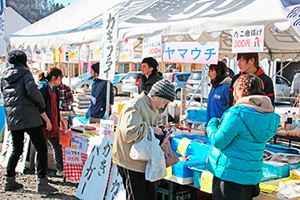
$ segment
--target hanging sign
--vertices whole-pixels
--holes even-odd
[[[80,49],[80,61],[87,62],[87,46],[84,44],[83,43]]]
[[[97,199],[103,199],[107,185],[111,164],[112,152],[111,154],[112,148],[112,143],[113,141],[106,138],[103,138],[101,145],[95,145],[85,164],[83,169],[82,174],[75,196],[80,199],[90,200]]]
[[[242,53],[257,52],[261,52],[263,51],[264,43],[264,28],[263,24],[258,26],[240,27],[233,30],[232,41],[232,52],[235,53]]]
[[[103,47],[101,42],[93,42],[95,43],[90,43],[90,61],[98,61],[98,62],[102,60],[103,48]]]
[[[34,49],[32,53],[32,61],[39,62],[43,62],[44,60],[44,56],[43,51],[38,49]]]
[[[283,12],[285,16],[291,24],[296,32],[300,35],[300,1],[294,0],[278,0]]]
[[[64,46],[64,61],[68,63],[78,63],[79,61],[79,47],[77,46]]]
[[[205,43],[195,42],[169,42],[165,44],[165,47],[163,57],[163,61],[168,62],[190,63],[214,64],[217,64],[218,60],[218,56],[219,44],[218,42],[209,42]]]
[[[100,65],[99,76],[100,79],[109,80],[114,80],[115,71],[116,63],[116,54],[117,44],[118,18],[118,14],[116,13],[105,13],[103,17],[104,36],[103,37],[103,59]]]
[[[119,46],[119,62],[132,61],[134,57],[134,41],[136,40],[132,39],[131,39],[126,42],[121,42]]]
[[[54,62],[60,62],[60,53],[59,49],[54,49]]]
[[[43,62],[45,63],[48,63],[53,64],[54,62],[54,54],[53,49],[43,49],[43,53],[44,55],[43,60],[44,58]]]
[[[25,49],[27,50],[23,50],[25,53],[27,57],[27,60],[30,61],[32,60],[32,52],[30,48]]]
[[[162,54],[162,36],[160,35],[157,35],[153,36],[147,37],[143,39],[143,58],[148,57],[152,57],[161,56]]]

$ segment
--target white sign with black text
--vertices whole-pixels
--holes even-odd
[[[100,145],[95,145],[85,164],[83,169],[82,174],[75,196],[80,199],[89,200],[99,199],[103,199],[106,190],[110,169],[111,168],[112,150],[113,141],[104,137]]]

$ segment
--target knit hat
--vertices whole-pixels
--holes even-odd
[[[99,73],[99,66],[100,68],[99,63],[96,63],[92,65],[91,67],[98,75]]]
[[[25,66],[26,68],[27,66],[27,57],[25,53],[26,52],[24,52],[20,50],[13,50],[8,53],[8,62],[11,64],[17,65],[20,64]]]
[[[152,96],[156,96],[172,101],[174,101],[175,97],[175,86],[172,84],[167,80],[161,80],[157,82],[152,86],[152,87],[149,93]]]
[[[157,59],[155,59],[152,57],[147,57],[143,59],[142,62],[143,63],[147,63],[149,67],[152,67],[155,71],[157,68],[158,64],[156,60]]]

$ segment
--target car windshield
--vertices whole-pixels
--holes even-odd
[[[190,74],[184,74],[180,75],[177,75],[178,80],[181,81],[185,81],[186,82],[190,76]]]
[[[129,73],[131,74],[127,74],[124,78],[125,79],[140,79],[141,75],[142,74],[136,73]]]
[[[202,73],[200,72],[196,72],[198,73],[192,73],[189,78],[191,80],[201,80]]]

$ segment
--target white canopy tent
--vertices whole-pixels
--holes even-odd
[[[20,30],[29,25],[31,24],[13,9],[9,7],[7,7],[5,11],[6,13],[6,31],[7,35],[13,34],[15,32]],[[4,38],[1,37],[0,40],[0,55],[4,55],[6,46],[6,42],[5,42]]]
[[[119,11],[119,39],[139,37],[141,39],[144,37],[156,34],[162,34],[165,41],[220,41],[220,47],[219,52],[221,57],[225,55],[229,57],[234,56],[231,52],[231,33],[233,28],[254,25],[265,25],[265,49],[260,58],[268,57],[271,61],[277,58],[284,60],[290,58],[294,60],[300,60],[300,36],[291,28],[289,23],[282,13],[278,2],[274,0],[175,0],[166,1],[162,0],[157,1],[143,0],[112,0],[108,1],[90,0],[78,0],[78,1],[34,24],[33,24],[10,36],[10,41],[12,46],[25,48],[29,46],[31,48],[53,47],[57,48],[65,44],[78,44],[96,41],[101,41],[102,33],[102,22],[103,12],[110,11]]]

